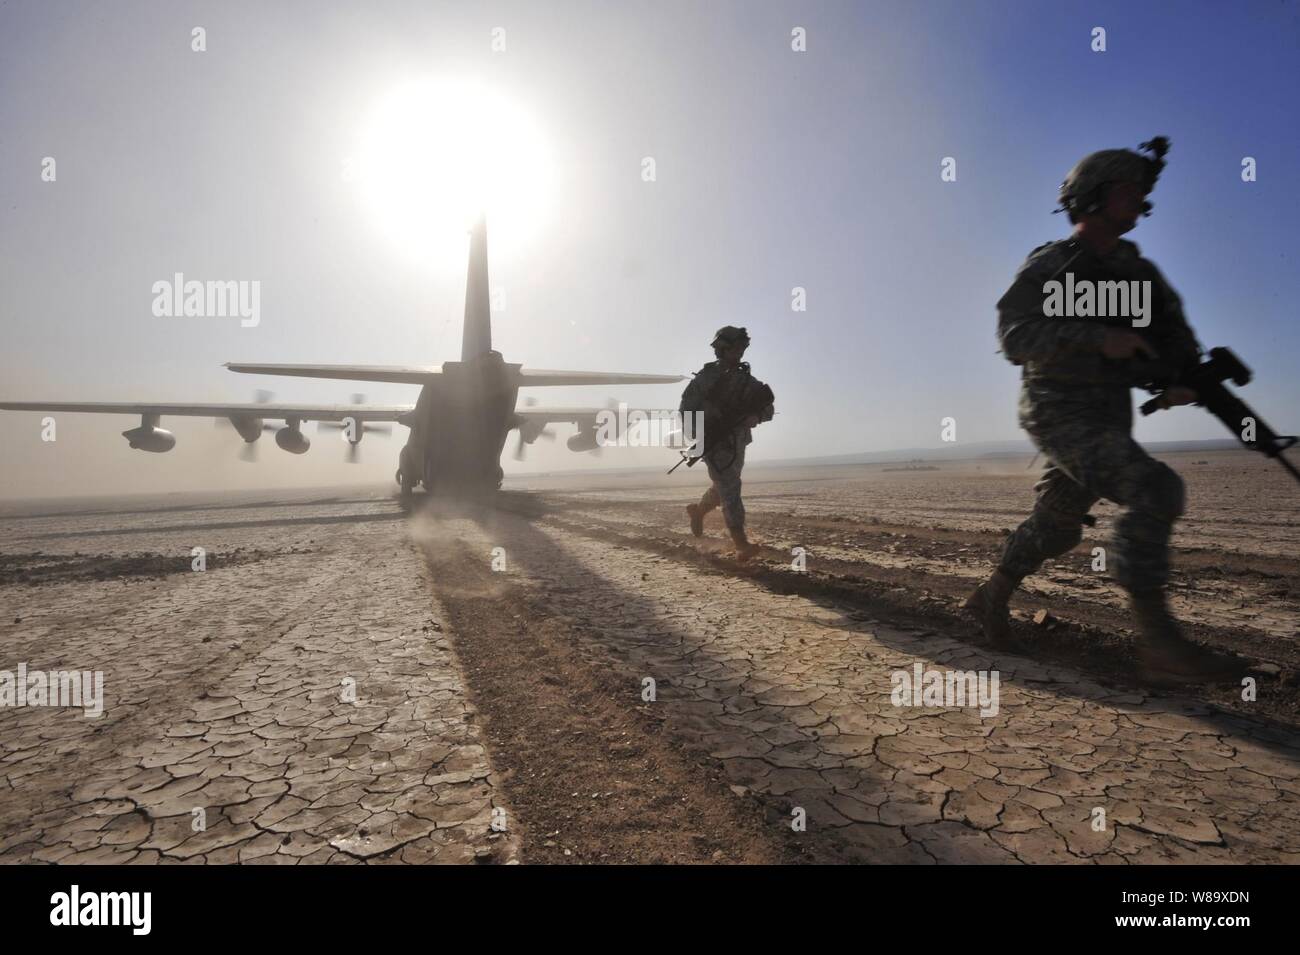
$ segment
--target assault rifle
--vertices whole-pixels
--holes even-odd
[[[1281,454],[1300,440],[1297,436],[1278,435],[1248,406],[1224,386],[1224,382],[1230,380],[1238,386],[1245,386],[1252,380],[1252,373],[1231,350],[1222,346],[1210,349],[1208,359],[1196,365],[1173,381],[1162,382],[1160,386],[1181,385],[1195,390],[1198,403],[1221,421],[1243,446],[1277,460],[1296,480],[1300,482],[1300,471]],[[1141,413],[1146,416],[1163,407],[1160,397],[1154,397],[1140,406]]]
[[[679,467],[684,463],[689,467],[693,467],[697,462],[703,458],[703,454],[694,455],[691,453],[698,445],[692,445],[692,450],[683,450],[679,452],[680,458],[678,462],[666,472],[669,476]]]
[[[706,450],[704,435],[700,434],[688,449],[679,451],[680,459],[666,472],[669,476],[684,463],[688,468],[692,467],[715,449],[715,444],[711,440]],[[734,440],[734,430],[749,416],[750,412],[740,415],[733,415],[725,421],[716,418],[714,424],[710,424],[707,416],[703,422],[702,431],[708,433],[716,428],[720,428]]]

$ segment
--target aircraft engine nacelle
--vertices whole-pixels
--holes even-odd
[[[176,439],[171,432],[153,425],[144,425],[121,433],[127,439],[131,448],[154,453],[162,453],[172,450],[176,443]]]
[[[259,439],[263,431],[263,419],[243,416],[233,416],[228,419],[236,431],[244,441],[250,443]]]
[[[567,446],[571,451],[578,452],[583,452],[595,450],[598,446],[597,432],[594,430],[581,430],[566,440]]]
[[[287,426],[276,431],[275,439],[276,443],[281,449],[294,454],[303,454],[310,448],[310,441],[297,426]]]
[[[545,429],[545,421],[532,421],[524,420],[518,427],[521,439],[526,444],[533,444],[542,434]]]

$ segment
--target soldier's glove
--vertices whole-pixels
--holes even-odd
[[[1157,407],[1161,409],[1167,409],[1177,406],[1196,403],[1199,399],[1195,390],[1182,385],[1176,385],[1166,388],[1157,398]]]

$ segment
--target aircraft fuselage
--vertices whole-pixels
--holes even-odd
[[[499,353],[491,351],[468,360],[444,363],[439,378],[423,386],[416,407],[409,419],[410,437],[401,454],[399,481],[406,491],[421,483],[430,491],[459,488],[497,488],[504,474],[499,461],[509,430],[514,427],[520,364],[507,364]]]

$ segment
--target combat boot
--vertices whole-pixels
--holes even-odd
[[[689,504],[686,507],[690,523],[690,527],[692,535],[698,538],[703,536],[704,528],[704,513],[700,508],[698,504]]]
[[[1009,598],[1020,582],[998,569],[967,598],[962,607],[976,619],[987,639],[996,644],[1005,646],[1012,643],[1009,609]]]
[[[741,527],[730,531],[731,536],[736,548],[736,557],[742,561],[746,561],[757,555],[762,550],[759,545],[748,540],[745,530]]]
[[[1232,679],[1246,672],[1245,664],[1231,655],[1219,653],[1201,646],[1188,639],[1170,613],[1163,593],[1130,595],[1130,605],[1134,614],[1138,632],[1136,655],[1146,675],[1159,682],[1171,683]]]

